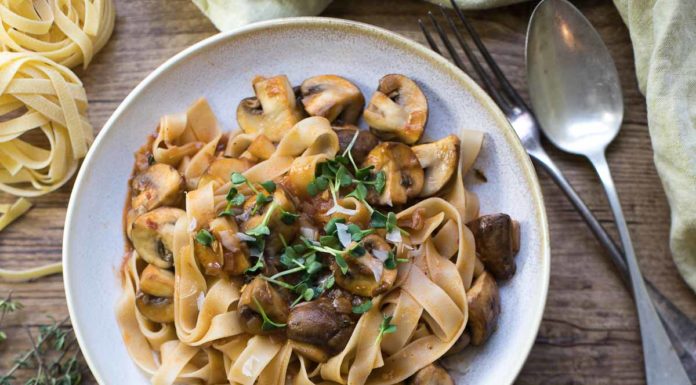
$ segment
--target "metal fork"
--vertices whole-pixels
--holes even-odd
[[[484,59],[493,76],[486,71],[462,35],[453,18],[440,6],[442,14],[479,78],[484,88],[504,113],[534,163],[547,172],[568,198],[590,228],[597,239],[608,252],[624,283],[630,288],[630,283],[624,254],[593,214],[543,148],[540,139],[540,126],[535,116],[523,99],[510,83],[492,57],[479,36],[454,0],[450,0],[455,13]],[[650,294],[686,369],[692,382],[696,382],[696,324],[692,321],[654,287],[650,282],[646,280]],[[467,69],[443,28],[430,11],[428,16],[447,51],[456,65],[466,73]],[[421,30],[432,50],[441,55],[440,49],[421,19],[418,22]]]

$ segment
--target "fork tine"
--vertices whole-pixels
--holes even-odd
[[[442,54],[436,43],[424,25],[421,19],[418,19],[418,23],[421,30],[432,50],[436,52],[438,54],[442,56]]]
[[[507,78],[503,73],[483,43],[479,35],[465,16],[457,4],[455,0],[450,0],[451,3],[458,17],[462,22],[477,47],[482,54],[485,60],[509,98],[510,97],[517,103],[525,106],[527,105],[515,89],[509,82]]]
[[[457,66],[461,69],[466,72],[467,70],[465,65],[460,56],[456,52],[450,41],[435,18],[431,11],[427,13],[438,34],[441,40],[444,44],[447,50],[450,54],[453,60]]]
[[[500,93],[493,83],[490,77],[483,68],[480,63],[471,50],[469,46],[465,41],[451,18],[445,11],[444,7],[440,6],[440,10],[447,21],[450,27],[453,31],[456,39],[468,58],[474,69],[483,82],[484,83],[484,87],[500,107],[504,110],[509,110],[511,107],[507,100]],[[451,54],[456,55],[457,52],[453,53],[454,49],[452,49]]]

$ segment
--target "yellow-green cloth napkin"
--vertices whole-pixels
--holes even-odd
[[[648,121],[654,152],[654,159],[671,207],[672,222],[670,243],[675,263],[688,284],[696,291],[696,100],[696,4],[696,0],[613,0],[629,30],[633,44],[639,86],[647,101]],[[193,0],[220,30],[228,30],[255,21],[281,17],[319,14],[331,0]],[[523,0],[457,0],[462,8],[471,9],[489,8],[511,4]],[[435,3],[448,4],[449,0],[427,0]]]

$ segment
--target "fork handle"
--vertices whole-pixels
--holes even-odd
[[[571,185],[557,166],[543,150],[539,150],[529,153],[533,160],[546,171],[565,194],[590,228],[592,232],[600,243],[608,252],[615,267],[621,272],[620,276],[626,285],[631,285],[628,276],[628,271],[623,253],[614,242],[613,240]]]
[[[684,368],[669,339],[668,335],[661,322],[650,298],[636,258],[628,227],[624,217],[618,194],[603,150],[593,154],[588,154],[588,158],[594,166],[602,182],[612,209],[625,253],[628,268],[638,314],[640,330],[642,338],[645,368],[648,385],[668,384],[673,385],[690,385],[691,383]]]
[[[534,148],[528,151],[530,156],[540,168],[544,170],[561,189],[565,194],[590,228],[595,237],[608,252],[612,262],[619,272],[620,277],[631,292],[631,285],[627,266],[622,252],[566,178],[561,171],[551,159],[541,146],[533,146]],[[649,292],[658,311],[660,317],[669,332],[670,338],[678,352],[692,382],[696,384],[696,324],[655,288],[650,281],[645,280]]]

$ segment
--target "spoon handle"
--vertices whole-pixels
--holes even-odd
[[[663,326],[648,293],[637,261],[627,225],[622,210],[621,205],[604,152],[601,152],[587,156],[596,169],[605,190],[608,200],[613,212],[625,254],[631,284],[637,309],[642,340],[646,375],[648,385],[670,384],[675,385],[687,385],[691,383]]]

